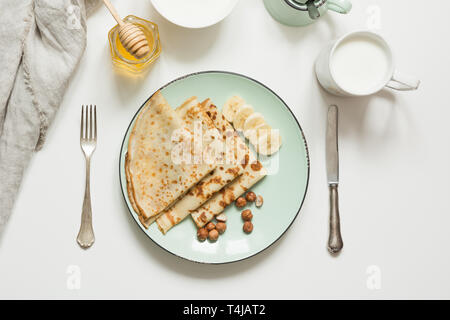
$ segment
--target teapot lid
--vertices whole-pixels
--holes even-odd
[[[325,4],[327,0],[285,0],[286,3],[293,8],[298,10],[305,11],[309,11],[307,3],[310,2],[312,2],[316,8],[318,8]]]

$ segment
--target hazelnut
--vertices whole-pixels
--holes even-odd
[[[259,208],[260,207],[263,205],[263,197],[260,195],[258,195],[256,199],[255,205]]]
[[[240,208],[244,207],[247,203],[246,199],[244,197],[240,197],[234,202],[236,203],[236,207]]]
[[[216,216],[216,220],[220,222],[226,222],[227,220],[227,216],[223,213],[221,214],[220,214]]]
[[[248,221],[252,220],[253,216],[253,215],[250,209],[245,209],[247,210],[242,211],[241,216],[244,221]]]
[[[215,224],[213,222],[209,222],[206,226],[206,229],[208,232],[216,228]]]
[[[250,221],[246,221],[243,226],[243,231],[248,234],[252,232],[253,230],[253,225]]]
[[[208,231],[204,228],[199,228],[197,231],[197,236],[198,240],[203,242],[204,241],[205,241],[208,236]]]
[[[214,229],[210,231],[209,232],[208,237],[210,241],[215,241],[217,240],[219,236],[219,232],[215,229]]]
[[[254,202],[256,199],[257,198],[255,193],[251,191],[247,193],[245,197],[247,201],[252,202]]]
[[[223,234],[225,232],[226,228],[227,228],[226,223],[222,222],[218,222],[216,226],[216,230],[220,233],[218,234]]]

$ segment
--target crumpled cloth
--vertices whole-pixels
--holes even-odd
[[[25,170],[33,154],[42,147],[48,129],[61,102],[71,76],[80,61],[86,45],[86,14],[97,5],[97,0],[0,0],[0,233],[9,218]]]

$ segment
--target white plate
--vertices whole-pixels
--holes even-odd
[[[164,17],[171,22],[177,25],[188,28],[201,28],[210,26],[217,23],[229,15],[239,0],[151,0],[152,3],[156,10]]]

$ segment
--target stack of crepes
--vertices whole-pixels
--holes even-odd
[[[147,228],[156,221],[160,230],[165,233],[190,215],[197,226],[202,227],[220,213],[230,204],[265,176],[267,172],[230,124],[209,99],[199,103],[196,97],[189,98],[174,111],[159,90],[148,101],[139,114],[130,135],[126,158],[125,169],[129,199],[142,224]]]

